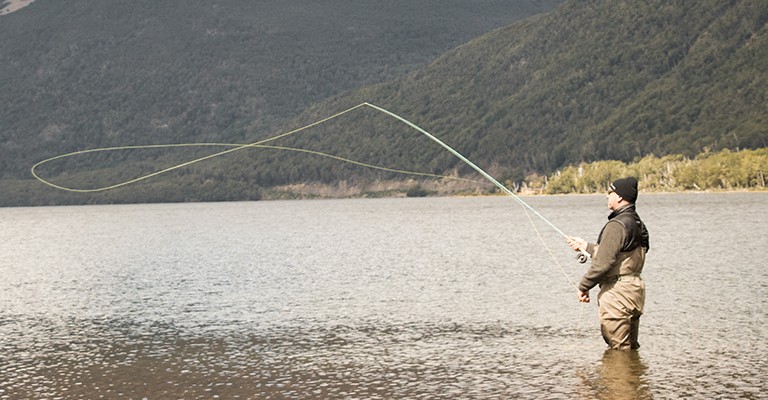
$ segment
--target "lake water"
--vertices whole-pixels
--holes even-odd
[[[584,269],[559,235],[533,215],[534,226],[523,208],[509,197],[382,199],[25,208],[0,208],[0,399],[171,399],[296,398],[420,399],[765,398],[768,394],[768,286],[766,193],[641,195],[638,208],[653,237],[644,275],[648,287],[646,313],[642,320],[639,352],[607,352],[599,334],[595,303],[579,304],[573,284]],[[529,196],[523,198],[564,232],[594,240],[607,215],[604,196]]]

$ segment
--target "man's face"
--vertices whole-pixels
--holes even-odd
[[[607,201],[608,207],[610,210],[614,210],[614,211],[619,208],[620,197],[617,193],[610,189],[607,195]]]

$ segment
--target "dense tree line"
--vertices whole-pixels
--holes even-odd
[[[613,180],[626,176],[638,177],[641,191],[647,192],[711,191],[728,190],[766,190],[766,176],[768,172],[768,147],[754,150],[704,152],[692,158],[680,154],[658,157],[650,155],[629,163],[615,160],[605,160],[568,166],[548,176],[532,173],[518,181],[509,179],[504,183],[508,188],[525,193],[562,194],[573,193],[604,193]],[[63,192],[35,181],[21,180],[6,181],[7,192],[3,197],[3,206],[167,202],[220,201],[307,198],[317,197],[312,193],[296,188],[260,185],[254,178],[254,174],[241,172],[236,176],[225,176],[233,171],[214,162],[210,165],[194,167],[148,181],[98,193],[79,193]],[[316,185],[324,186],[328,195],[373,197],[394,196],[418,197],[432,195],[477,194],[498,192],[494,186],[475,174],[451,175],[475,181],[453,186],[439,185],[444,179],[428,178],[399,173],[373,172],[364,167],[346,164],[340,161],[319,157],[313,171]],[[89,178],[69,177],[63,183],[74,185],[97,181],[115,183],[162,166],[143,163],[128,172],[118,168],[88,172]],[[366,191],[371,181],[391,180],[391,184],[383,191]],[[261,171],[257,179],[290,182],[292,179],[275,179],[279,171]],[[335,191],[338,181],[324,178],[327,174],[334,176],[345,175],[343,187],[360,190]],[[282,173],[307,176],[307,171],[298,172],[294,170]],[[334,165],[338,169],[328,170],[328,165]]]

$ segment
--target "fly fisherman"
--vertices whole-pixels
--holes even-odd
[[[639,319],[642,314],[645,300],[645,285],[640,276],[643,269],[646,253],[649,248],[649,234],[634,207],[638,196],[638,179],[631,177],[615,180],[610,186],[607,197],[608,207],[612,211],[606,224],[598,236],[597,243],[589,243],[580,237],[567,237],[566,241],[575,251],[586,251],[592,258],[592,262],[579,284],[579,302],[590,302],[589,290],[599,284],[600,290],[598,296],[599,314],[602,336],[610,348],[623,350],[639,348],[638,337]]]

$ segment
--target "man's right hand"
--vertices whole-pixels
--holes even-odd
[[[566,241],[569,246],[576,251],[586,251],[588,245],[587,241],[579,237],[566,236]]]

